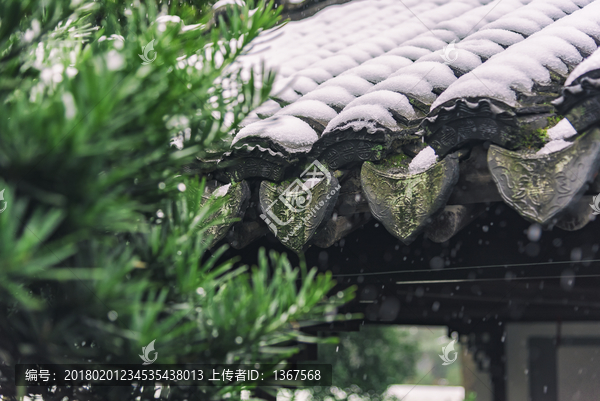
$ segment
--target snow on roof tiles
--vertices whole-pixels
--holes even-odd
[[[315,133],[309,125],[301,120],[290,116],[283,115],[279,115],[245,127],[240,130],[233,140],[232,147],[243,146],[244,139],[249,138],[256,140],[263,140],[268,143],[269,141],[277,143],[284,146],[289,153],[306,152],[317,138]]]
[[[587,6],[534,33],[526,39],[508,48],[469,73],[461,77],[437,98],[431,108],[432,111],[444,103],[454,99],[470,97],[484,97],[498,100],[516,108],[518,104],[517,98],[518,93],[531,93],[534,84],[547,85],[551,83],[551,71],[566,76],[570,68],[573,68],[583,60],[578,50],[584,48],[591,49],[594,38],[589,36],[600,29],[600,2],[591,2]],[[588,35],[588,40],[583,39],[581,33]],[[573,30],[577,30],[579,34],[574,34]]]
[[[460,35],[451,30],[438,28],[442,25],[447,25],[449,16],[475,25],[482,21],[487,22],[496,18],[501,14],[521,6],[524,2],[506,0],[507,5],[496,7],[481,7],[491,2],[487,0],[478,0],[419,2],[406,2],[400,5],[390,0],[379,0],[372,3],[362,0],[361,4],[378,4],[382,9],[386,9],[390,24],[389,29],[382,29],[383,34],[373,36],[373,32],[357,31],[355,27],[353,35],[345,35],[353,37],[356,43],[342,46],[344,35],[340,35],[324,47],[335,53],[316,62],[301,62],[294,60],[284,63],[283,67],[299,69],[296,74],[302,77],[309,77],[303,73],[308,70],[311,77],[315,76],[315,72],[324,70],[333,77],[325,81],[320,81],[318,86],[296,83],[294,75],[276,85],[277,91],[274,97],[280,104],[287,105],[306,99],[322,101],[324,105],[340,110],[353,101],[356,96],[363,95],[372,90],[372,84],[381,81],[399,68],[409,66],[413,61],[434,50],[443,48],[447,43],[444,39],[454,39]],[[431,84],[425,83],[415,87],[415,96],[420,97],[423,102],[430,104],[435,98]],[[418,82],[423,76],[423,67],[417,67],[406,82]],[[299,107],[291,110],[301,110],[303,115],[297,117],[310,118],[306,115],[309,108]],[[439,75],[441,79],[448,80],[452,74],[447,73]],[[339,11],[351,6],[353,2],[335,8]],[[317,112],[314,117],[316,122],[323,123]],[[402,111],[395,111],[400,115],[415,115]],[[369,13],[363,11],[362,16],[368,19]],[[320,32],[320,38],[325,37],[324,32]],[[347,13],[341,12],[343,20]],[[316,28],[314,20],[311,24]],[[395,10],[395,16],[390,10]]]
[[[244,128],[235,136],[232,149],[242,149],[244,143],[260,143],[261,148],[277,142],[293,153],[306,153],[312,150],[311,157],[317,157],[329,146],[335,146],[347,131],[390,134],[415,133],[414,127],[430,112],[435,119],[435,110],[448,101],[471,97],[494,99],[512,107],[518,107],[520,94],[533,94],[534,85],[549,85],[557,79],[565,79],[579,63],[578,71],[585,71],[584,56],[593,52],[600,41],[600,3],[589,0],[517,0],[409,1],[399,4],[393,0],[356,0],[343,5],[332,6],[306,20],[293,23],[264,35],[275,39],[262,41],[257,47],[257,54],[246,56],[254,63],[259,56],[279,70],[279,78],[273,90],[273,99],[257,109],[244,123]],[[595,56],[587,64],[597,63]],[[568,83],[576,78],[572,73]]]
[[[523,35],[513,32],[501,29],[484,29],[468,36],[470,40],[486,39],[498,44],[502,46],[510,46],[523,40]]]
[[[600,109],[600,47],[573,70],[567,79],[561,92],[561,96],[552,102],[559,113],[565,115],[571,122],[576,132],[584,132],[590,127],[600,122],[600,113],[596,112]]]
[[[332,119],[336,117],[337,113],[330,107],[325,105],[321,102],[316,100],[303,100],[303,101],[294,103],[278,111],[275,115],[288,115],[295,116],[300,118],[304,117],[312,119],[324,126]]]
[[[408,120],[413,120],[418,118],[418,115],[416,114],[407,97],[401,94],[392,91],[384,90],[380,90],[368,93],[355,99],[346,106],[345,110],[349,110],[355,107],[364,105],[377,104],[391,111],[394,111]],[[335,122],[330,125],[335,127]],[[343,116],[341,120],[343,121]]]
[[[380,90],[393,91],[411,97],[429,106],[437,97],[436,90],[440,91],[445,89],[456,80],[456,73],[461,73],[474,69],[482,63],[482,58],[486,59],[497,53],[503,51],[503,47],[489,39],[484,40],[479,38],[473,39],[469,36],[459,43],[465,47],[457,46],[460,50],[460,54],[453,61],[444,63],[445,50],[444,46],[449,44],[439,41],[437,48],[430,46],[428,50],[421,49],[421,56],[416,59],[415,63],[406,66],[391,74],[390,77],[374,86],[369,92]],[[523,2],[515,1],[511,2],[507,1],[478,8],[455,19],[457,21],[473,21],[473,15],[479,15],[479,19],[469,26],[474,26],[484,18],[499,18],[523,6]],[[327,127],[326,132],[342,131],[342,127],[346,126],[351,115],[344,110],[339,116],[345,116],[332,121]],[[410,44],[418,42],[432,45],[436,41],[429,41],[431,33],[427,32],[420,37],[410,41],[390,52],[398,54],[404,49],[413,49]],[[513,42],[515,34],[509,32],[503,36],[494,29],[495,36],[506,42],[506,36],[510,36]],[[405,110],[389,110],[401,115],[407,115]],[[490,17],[490,8],[497,12]],[[448,24],[452,20],[439,25],[453,26]],[[359,129],[360,124],[353,124],[354,128]],[[461,27],[466,23],[460,22]],[[454,34],[459,37],[460,32]],[[337,128],[334,123],[340,124]],[[459,30],[464,32],[464,27]],[[450,59],[454,56],[450,54]]]
[[[268,67],[279,70],[281,76],[289,76],[307,67],[304,63],[307,54],[316,55],[321,59],[332,56],[337,52],[353,45],[358,45],[361,41],[374,42],[380,47],[396,46],[395,42],[377,37],[383,32],[393,28],[404,20],[412,17],[407,7],[418,13],[425,13],[436,7],[440,1],[429,1],[425,2],[414,0],[405,1],[406,7],[391,0],[356,0],[342,5],[330,6],[308,19],[291,22],[282,28],[276,28],[264,34],[261,42],[244,58],[243,63],[259,64],[263,60]],[[391,14],[395,19],[389,18]]]
[[[392,209],[400,196],[420,205],[435,194],[436,205],[427,210],[430,217],[445,204],[458,205],[485,202],[498,195],[524,217],[544,225],[550,221],[560,227],[572,227],[572,222],[556,214],[576,201],[585,182],[591,182],[600,165],[600,131],[594,129],[600,122],[600,1],[582,0],[437,0],[433,1],[355,0],[342,6],[332,7],[304,21],[265,34],[256,48],[263,51],[247,57],[252,61],[261,55],[280,71],[272,93],[272,99],[250,113],[233,139],[230,151],[221,156],[201,159],[201,168],[214,173],[217,180],[227,182],[256,178],[280,184],[262,184],[255,191],[261,202],[274,199],[263,188],[282,188],[316,160],[340,182],[340,197],[329,201],[326,209],[343,220],[369,206],[373,216],[402,241],[407,241],[427,224],[427,218],[410,234],[403,211],[391,217],[377,211]],[[520,188],[521,179],[531,172],[523,163],[544,171],[586,171],[566,195],[538,207],[534,198],[522,205],[514,203],[512,188]],[[460,194],[459,167],[461,177],[465,168],[492,174],[497,190],[482,196],[478,191]],[[346,228],[320,218],[309,222],[320,230],[313,244],[329,246],[347,234]],[[293,233],[270,230],[296,252],[311,239],[306,236],[298,246],[286,242]],[[537,184],[565,190],[564,183],[551,174]],[[405,184],[442,177],[439,192],[435,185],[417,188]],[[368,188],[371,182],[384,183],[381,191]],[[366,194],[366,200],[359,206],[356,193]],[[387,174],[400,168],[402,174]],[[542,128],[548,135],[538,135]]]
[[[582,76],[592,71],[596,70],[600,70],[600,48],[590,56],[577,66],[569,76],[565,83],[565,87],[571,85],[574,81],[578,79]]]

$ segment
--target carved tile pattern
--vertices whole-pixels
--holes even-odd
[[[495,120],[491,118],[469,118],[450,122],[429,137],[428,142],[436,151],[437,154],[443,155],[453,150],[470,141],[476,140],[481,141],[488,141],[501,145],[506,145],[512,138],[510,129],[500,124]]]
[[[572,201],[580,196],[586,182],[591,181],[593,175],[598,169],[600,162],[600,129],[595,129],[579,139],[567,148],[549,155],[522,154],[491,145],[488,154],[488,165],[500,193],[505,202],[522,215],[532,221],[542,224],[548,223],[556,216],[567,208]]]
[[[284,181],[278,184],[266,181],[261,182],[259,193],[260,205],[262,213],[261,217],[267,224],[271,232],[287,247],[298,253],[304,250],[305,246],[315,233],[324,218],[330,214],[339,194],[340,187],[337,178],[323,166],[319,165],[326,171],[324,177],[314,186],[307,189],[305,177]]]
[[[323,154],[321,159],[331,168],[334,170],[338,169],[349,163],[357,161],[371,161],[380,160],[383,149],[383,145],[368,141],[345,141],[328,148]],[[381,150],[375,149],[378,144],[381,148]]]
[[[229,198],[228,200],[219,211],[212,215],[208,220],[225,219],[230,220],[244,215],[246,203],[250,196],[250,190],[248,184],[244,181],[236,184],[232,184],[227,194]],[[235,223],[232,221],[224,221],[226,222],[214,225],[208,228],[206,232],[212,239],[209,248],[214,246],[218,242],[225,237],[230,228]],[[210,196],[210,194],[206,194],[202,196],[202,203],[206,202]]]
[[[283,166],[278,165],[259,158],[242,158],[236,165],[229,170],[229,173],[234,180],[239,181],[249,178],[261,178],[274,181],[282,181],[284,170]]]
[[[458,179],[458,158],[454,155],[450,155],[442,161],[436,164],[426,171],[419,174],[411,175],[399,173],[390,173],[369,162],[364,163],[361,172],[361,182],[371,210],[375,218],[381,222],[389,232],[407,244],[413,241],[427,223],[429,217],[444,205]]]
[[[451,106],[441,107],[437,115],[424,119],[424,126],[427,133],[426,138],[427,143],[434,148],[438,155],[445,155],[472,140],[488,141],[504,146],[513,139],[513,129],[515,125],[514,114],[507,105],[494,104],[492,100],[483,98],[476,101],[469,101],[465,99],[459,99]]]

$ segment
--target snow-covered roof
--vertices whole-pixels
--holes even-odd
[[[552,102],[559,112],[568,116],[577,131],[583,132],[600,121],[600,115],[594,111],[600,110],[600,48],[575,68],[571,73],[567,79],[564,87],[561,92],[562,96]]]
[[[550,84],[552,74],[562,74],[563,78],[587,55],[596,49],[597,29],[594,20],[598,5],[589,0],[510,0],[416,1],[399,3],[391,0],[358,0],[342,5],[332,6],[311,18],[291,23],[281,29],[268,32],[244,62],[251,63],[265,62],[280,73],[270,101],[258,109],[242,125],[247,126],[261,118],[267,120],[276,115],[286,115],[309,123],[318,139],[310,154],[317,158],[334,143],[353,139],[352,132],[380,133],[371,139],[387,147],[394,136],[414,132],[406,128],[418,123],[443,103],[467,97],[482,97],[499,100],[515,108],[519,90],[530,93],[534,84]],[[586,5],[586,11],[577,12]]]
[[[595,71],[600,70],[600,50],[596,50],[593,54],[577,66],[569,76],[566,82],[565,81],[565,86],[569,86],[573,84],[577,80],[586,75]]]
[[[252,112],[234,135],[230,151],[211,169],[221,171],[221,177],[264,179],[276,182],[298,175],[307,164],[316,160],[331,171],[357,169],[364,162],[384,163],[390,157],[401,155],[395,168],[408,176],[423,176],[438,168],[454,177],[439,185],[445,188],[456,183],[457,161],[443,161],[454,152],[464,156],[477,142],[498,145],[496,166],[521,156],[506,151],[525,152],[527,160],[555,159],[573,151],[577,137],[599,121],[600,87],[600,1],[585,0],[386,0],[356,0],[328,7],[313,16],[264,33],[242,61],[249,66],[263,62],[278,73],[270,100]],[[526,217],[545,222],[556,214],[555,210],[551,212]],[[507,203],[512,204],[497,181],[498,188]]]
[[[524,40],[507,48],[460,78],[439,96],[432,106],[433,110],[444,103],[458,98],[475,97],[483,97],[495,99],[515,107],[519,106],[518,95],[522,93],[535,95],[534,85],[543,86],[552,84],[552,74],[560,75],[554,79],[564,80],[573,69],[598,48],[596,43],[600,41],[600,2],[591,2],[586,7],[555,21],[558,10],[551,2],[535,3],[516,11],[520,14],[528,8],[532,8],[531,13],[527,13],[528,21],[536,23],[537,29]],[[524,32],[528,27],[526,23],[522,25],[515,23],[509,25]],[[503,20],[490,25],[502,26]],[[564,0],[564,5],[572,2]]]

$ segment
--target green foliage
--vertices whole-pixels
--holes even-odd
[[[338,389],[344,391],[335,399],[344,399],[339,397],[343,394],[347,397],[352,394],[357,394],[377,401],[390,385],[402,383],[413,375],[417,358],[418,343],[408,335],[406,331],[394,326],[365,326],[358,332],[341,333],[339,345],[328,344],[319,346],[319,363],[331,363],[333,367],[334,386]],[[331,395],[331,390],[327,388],[316,388],[313,392],[313,398],[319,400]]]
[[[210,253],[206,248],[210,219],[228,198],[201,201],[205,183],[196,177],[182,176],[182,167],[207,148],[225,145],[228,132],[268,95],[274,76],[262,70],[243,73],[234,62],[262,30],[273,27],[279,14],[266,2],[229,9],[218,25],[211,23],[210,3],[201,1],[183,2],[141,1],[10,0],[0,2],[0,184],[8,207],[0,216],[0,353],[7,365],[0,367],[0,384],[5,395],[15,396],[12,366],[16,363],[48,363],[87,362],[138,363],[140,349],[155,339],[162,363],[281,362],[297,351],[299,343],[318,340],[302,335],[298,328],[335,316],[334,307],[349,300],[351,290],[331,299],[326,296],[334,284],[330,275],[319,275],[303,266],[294,269],[283,254],[260,252],[257,267],[240,266],[236,260],[221,261],[222,249]],[[62,399],[113,400],[154,399],[154,389],[119,387],[27,389],[27,393],[40,392],[46,400]],[[177,388],[164,388],[159,399],[221,399],[227,393],[236,400],[242,388]],[[156,60],[144,66],[138,54],[153,40]],[[181,146],[175,148],[168,143],[175,138]]]
[[[451,340],[447,336],[447,329],[443,327],[412,327],[408,329],[409,338],[418,341],[419,345],[419,359],[417,363],[418,368],[415,373],[406,383],[418,383],[422,385],[443,385],[458,386],[462,385],[461,361],[462,363],[461,343],[455,343],[454,346],[457,352],[458,361],[449,365],[444,366],[440,357],[442,353],[442,347],[446,346]]]
[[[363,326],[358,333],[354,332],[341,334],[339,346],[319,345],[319,354],[320,362],[332,363],[334,367],[333,386],[326,388],[315,388],[308,390],[281,390],[280,394],[283,401],[302,400],[324,401],[343,400],[385,401],[398,401],[394,394],[386,392],[390,385],[402,384],[425,385],[449,385],[454,386],[462,384],[460,361],[448,366],[443,366],[439,356],[443,347],[449,343],[445,328],[435,327]],[[474,400],[475,394],[469,394],[467,400]]]
[[[532,151],[536,151],[543,147],[548,140],[547,128],[542,129],[537,129],[533,131],[528,131],[523,134],[519,139],[519,148],[525,150]]]
[[[564,117],[560,116],[554,116],[547,119],[548,120],[548,124],[546,128],[525,132],[519,140],[519,148],[521,149],[533,151],[534,150],[538,150],[546,144],[550,140],[547,133],[548,129],[553,127]]]
[[[406,172],[410,163],[411,159],[403,153],[396,153],[389,156],[382,160],[379,164],[382,168],[388,169],[392,169],[394,171],[402,172]]]
[[[473,392],[471,392],[466,395],[465,401],[476,401],[477,398],[477,394]]]

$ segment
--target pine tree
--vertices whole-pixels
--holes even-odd
[[[155,399],[155,388],[111,387],[15,388],[13,366],[17,363],[139,363],[140,349],[154,339],[160,344],[161,363],[245,363],[285,361],[298,351],[297,341],[316,341],[299,332],[299,328],[322,320],[351,296],[351,291],[327,298],[334,284],[329,274],[319,275],[303,266],[294,269],[284,255],[262,251],[254,268],[239,265],[236,260],[222,260],[223,248],[209,252],[208,228],[226,197],[202,202],[205,180],[186,173],[185,166],[203,151],[227,148],[227,134],[247,113],[267,98],[274,76],[265,70],[244,70],[236,61],[259,33],[277,24],[279,11],[266,2],[230,8],[215,20],[208,1],[145,1],[7,0],[0,2],[0,185],[6,208],[0,216],[0,392],[10,399],[37,392],[46,400],[78,399],[85,400],[183,400],[239,398],[242,388],[165,387]]]

